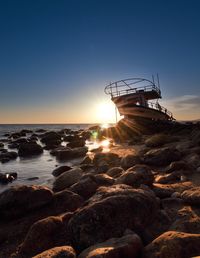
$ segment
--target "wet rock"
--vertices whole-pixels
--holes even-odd
[[[85,199],[87,199],[91,197],[96,191],[99,185],[97,183],[94,177],[95,176],[88,175],[90,176],[85,176],[82,178],[76,183],[71,186],[70,189],[72,191],[75,193],[79,194],[81,196]]]
[[[35,155],[41,155],[39,154],[43,153],[43,149],[39,144],[35,143],[22,143],[24,144],[20,144],[18,151],[18,155],[21,157],[25,157]]]
[[[85,139],[80,139],[77,141],[72,141],[67,144],[67,147],[74,148],[80,147],[84,147],[85,145]]]
[[[144,160],[145,164],[157,166],[163,166],[167,165],[172,162],[180,160],[181,156],[181,154],[178,150],[174,148],[170,148],[166,147],[167,148],[155,149],[151,150],[147,152],[144,156]]]
[[[46,144],[47,145],[57,143],[59,143],[57,142],[61,143],[61,137],[58,133],[51,131],[53,132],[47,132],[42,135],[41,136],[41,142]]]
[[[53,198],[53,194],[51,190],[45,187],[41,186],[27,186],[23,185],[25,186],[14,186],[0,194],[0,217],[2,217],[5,219],[11,219],[19,216],[23,216],[27,214],[26,213],[39,208],[51,202]]]
[[[68,228],[73,245],[77,250],[81,251],[90,246],[104,241],[113,237],[121,237],[127,228],[132,230],[137,233],[142,237],[145,230],[148,226],[153,221],[158,210],[156,198],[150,192],[139,189],[125,189],[121,188],[120,191],[110,189],[110,187],[107,187],[110,195],[102,200],[94,202],[83,208],[78,210],[74,216],[70,220],[68,224]],[[112,189],[118,189],[116,187]]]
[[[188,164],[184,161],[175,161],[171,163],[167,169],[166,172],[171,172],[179,170],[189,170],[190,168]]]
[[[200,234],[194,234],[179,232],[172,231],[168,231],[163,234],[157,238],[151,243],[145,247],[144,258],[170,258],[174,257],[179,258],[188,258],[190,257],[199,255],[200,251]]]
[[[176,191],[168,185],[164,186],[166,185],[158,184],[154,184],[152,189],[156,195],[157,197],[162,198],[166,198],[171,197],[171,195]]]
[[[57,167],[57,168],[53,170],[52,175],[56,177],[60,176],[61,174],[65,172],[71,170],[69,169],[73,169],[71,167],[64,165],[63,166]]]
[[[57,150],[57,148],[54,152],[54,153],[57,159],[62,161],[80,157],[85,156],[88,150],[88,148],[87,147],[83,147],[71,149],[67,147],[63,148],[61,148]]]
[[[53,190],[56,191],[60,191],[71,186],[79,181],[83,174],[83,173],[82,169],[78,168],[74,168],[72,169],[67,171],[62,174],[56,178],[53,184]]]
[[[109,165],[106,161],[102,160],[98,163],[98,166],[96,168],[96,173],[106,173],[107,170],[108,172],[109,166]]]
[[[45,133],[47,130],[40,128],[38,129],[36,129],[35,132],[38,133]]]
[[[108,175],[114,178],[116,178],[120,176],[123,172],[124,170],[120,167],[112,167],[114,168],[110,168],[106,173]]]
[[[88,248],[81,253],[78,257],[81,258],[86,258],[84,257],[91,258],[100,258],[98,257],[107,258],[115,258],[119,257],[134,258],[138,258],[141,254],[143,247],[142,242],[140,238],[137,234],[129,234],[119,238],[113,238],[106,241],[102,243],[94,245]]]
[[[93,162],[95,166],[98,166],[102,164],[102,162],[106,162],[110,167],[119,165],[120,161],[120,157],[117,154],[110,152],[106,153],[96,153],[94,156]]]
[[[116,179],[116,183],[119,184],[125,184],[130,185],[134,187],[138,187],[142,184],[150,186],[152,186],[152,185],[154,181],[154,176],[151,170],[148,166],[144,165],[135,165],[124,172],[121,176]]]
[[[83,202],[83,198],[80,195],[69,190],[65,190],[58,192],[54,194],[53,198],[53,202],[54,208],[58,213],[60,211],[61,213],[65,211],[73,211],[82,206]]]
[[[62,246],[60,247],[55,247],[45,251],[33,257],[34,258],[76,258],[76,254],[74,249],[70,246]]]
[[[62,230],[63,225],[62,218],[60,217],[54,217],[52,216],[38,221],[32,225],[28,232],[24,241],[21,246],[18,257],[22,258],[31,257],[40,253],[46,250],[59,245],[62,242],[60,238],[60,233],[63,229]]]
[[[0,143],[0,148],[3,148],[4,146],[4,145],[1,141]]]
[[[97,183],[97,184],[103,186],[103,185],[107,186],[105,185],[110,185],[114,184],[115,180],[111,177],[106,174],[99,174],[94,176],[95,180]]]
[[[9,151],[5,152],[4,154],[4,152],[0,154],[0,160],[3,164],[5,161],[9,161],[17,158],[18,154],[16,152],[12,151],[8,152]]]
[[[193,187],[193,188],[186,190],[181,194],[181,198],[187,203],[193,205],[199,205],[200,203],[200,187]]]
[[[193,168],[196,168],[200,166],[200,155],[196,154],[197,153],[193,153],[189,155],[186,157],[186,160],[188,164],[189,165]]]
[[[0,173],[0,183],[5,184],[7,184],[11,182],[16,179],[17,179],[17,173],[13,172],[15,173],[4,173],[6,174]]]
[[[127,169],[141,163],[141,160],[139,156],[135,155],[128,154],[130,155],[127,155],[121,159],[121,166],[123,169]]]
[[[92,159],[88,156],[87,156],[82,160],[81,164],[91,164],[92,163]]]

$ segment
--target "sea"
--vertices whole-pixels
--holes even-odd
[[[0,163],[0,173],[4,173],[17,172],[18,176],[17,180],[13,181],[12,183],[6,184],[0,184],[0,193],[12,186],[19,185],[43,185],[51,188],[55,177],[52,176],[52,171],[57,167],[62,165],[75,166],[81,163],[82,158],[75,159],[63,162],[58,161],[55,156],[50,155],[49,151],[45,150],[42,155],[24,158],[19,157],[15,160],[12,160],[6,163]],[[7,133],[11,133],[20,131],[23,129],[28,129],[34,132],[38,129],[44,129],[48,131],[59,131],[62,129],[68,128],[73,130],[86,129],[95,124],[32,124],[21,124],[19,125],[0,125],[0,141],[6,138],[4,135]],[[97,147],[96,143],[90,142],[86,142],[86,146],[90,149]],[[9,149],[6,143],[4,148]],[[66,142],[63,142],[62,145],[66,145]],[[17,149],[12,149],[12,151],[17,151]]]

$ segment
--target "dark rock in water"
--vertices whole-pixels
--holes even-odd
[[[0,173],[0,183],[5,184],[7,184],[11,182],[16,179],[17,179],[17,173],[13,172],[15,173],[4,173],[6,174]]]
[[[144,165],[136,165],[130,168],[126,171],[119,177],[117,178],[116,183],[119,184],[125,184],[130,185],[134,187],[138,187],[142,184],[150,186],[152,186],[152,185],[154,181],[154,176],[151,170],[148,166]]]
[[[128,234],[119,238],[112,238],[102,243],[94,245],[88,248],[81,253],[78,257],[81,258],[97,258],[101,257],[112,258],[122,257],[131,258],[139,258],[142,252],[143,246],[142,242],[140,238],[137,234],[131,233],[133,234]]]
[[[79,251],[81,251],[90,246],[104,241],[113,237],[121,237],[126,229],[130,229],[138,233],[142,238],[146,228],[150,225],[155,218],[158,210],[157,202],[155,196],[151,192],[138,189],[122,189],[119,191],[112,191],[108,186],[109,196],[106,198],[92,203],[77,211],[75,215],[71,218],[68,224],[68,228],[73,246]]]
[[[83,175],[83,171],[79,168],[74,168],[70,170],[63,173],[55,179],[55,180],[53,184],[53,190],[56,191],[60,191],[71,186],[72,185],[78,182],[82,176]]]
[[[8,144],[8,148],[11,149],[17,149],[19,145],[20,144],[15,143],[11,142],[13,143]]]
[[[27,178],[27,180],[31,181],[38,180],[40,178],[38,177],[29,177],[31,178]]]
[[[43,149],[39,144],[35,143],[23,143],[25,144],[20,144],[18,151],[19,156],[21,157],[25,157],[34,155],[38,155],[42,153],[43,151]]]
[[[60,245],[61,241],[60,237],[60,233],[62,230],[63,225],[62,218],[57,216],[58,217],[54,217],[52,216],[38,221],[33,224],[29,230],[27,235],[19,250],[19,256],[20,258],[31,257],[53,247]]]
[[[141,160],[139,156],[130,154],[128,155],[127,155],[121,159],[121,167],[125,169],[129,169],[127,168],[133,167],[133,166],[141,163]]]
[[[47,145],[59,142],[61,142],[61,137],[58,133],[51,131],[53,132],[48,132],[40,136],[43,138],[41,138],[41,142],[46,144]]]
[[[80,139],[77,141],[72,141],[67,144],[67,147],[74,148],[80,147],[84,147],[85,145],[85,140],[84,139]]]
[[[3,153],[7,153],[9,151],[6,149],[0,149],[0,154]]]
[[[197,256],[200,254],[200,234],[194,234],[179,232],[173,231],[169,231],[164,233],[157,238],[151,243],[145,247],[145,251],[143,257],[146,258],[161,258],[161,257],[165,258],[170,258],[174,257],[179,258],[187,258]]]
[[[166,147],[167,148],[163,148],[151,150],[147,152],[144,156],[144,160],[145,164],[157,166],[163,166],[167,165],[172,162],[175,161],[177,161],[181,159],[181,154],[178,150],[174,148],[170,148]]]
[[[61,167],[57,167],[57,168],[53,170],[52,175],[56,177],[60,176],[61,174],[73,168],[69,167],[70,166],[59,166]]]
[[[94,165],[99,166],[102,162],[102,161],[107,163],[110,166],[115,166],[119,165],[120,161],[120,157],[117,154],[110,152],[106,153],[96,153],[94,156],[94,157],[93,161]]]
[[[92,159],[88,156],[86,156],[82,161],[80,164],[91,164],[92,163]]]
[[[69,142],[79,141],[81,138],[77,135],[66,135],[68,136],[64,136],[63,139],[64,141]]]
[[[9,137],[11,135],[9,133],[5,133],[4,135],[5,137]]]
[[[55,247],[45,251],[33,257],[34,258],[60,258],[58,257],[63,258],[75,258],[77,257],[75,252],[73,248],[70,246],[62,246],[60,247]]]
[[[0,155],[0,160],[2,163],[6,161],[12,160],[17,158],[18,154],[16,152],[12,151],[8,152],[2,153]]]
[[[35,132],[38,133],[44,133],[48,131],[44,129],[43,129],[36,129]]]
[[[26,133],[22,132],[15,132],[17,133],[13,133],[8,137],[10,138],[17,139],[21,137],[25,137],[26,135]]]
[[[4,145],[1,141],[0,143],[0,148],[3,148],[4,146]]]
[[[12,187],[9,189],[0,194],[0,217],[6,219],[12,219],[17,217],[26,215],[27,212],[34,210],[43,206],[47,204],[52,201],[53,197],[53,192],[49,189],[45,187],[39,186],[28,186],[22,185],[24,186],[18,186]]]
[[[29,129],[24,129],[19,132],[23,134],[25,133],[25,134],[29,133],[33,133],[33,131]]]
[[[114,178],[116,178],[120,176],[123,172],[124,170],[120,167],[112,167],[114,168],[110,168],[106,173],[108,175]]]

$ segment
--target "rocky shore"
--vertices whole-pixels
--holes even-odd
[[[79,165],[73,167],[62,165],[49,172],[53,174],[54,180],[52,189],[37,185],[19,185],[11,187],[0,194],[0,257],[25,258],[62,258],[100,258],[187,258],[200,255],[200,124],[161,123],[161,122],[138,120],[133,121],[121,120],[116,126],[104,130],[97,126],[84,130],[74,131],[67,129],[56,132],[23,130],[13,134],[6,134],[4,139],[0,140],[0,162],[4,163],[19,157],[42,155],[43,150],[47,150],[60,161],[73,159],[79,157],[81,160]],[[89,152],[84,142],[92,137],[99,140],[108,139],[109,151],[105,152],[101,147]],[[0,175],[0,182],[12,184],[12,180],[17,180],[17,174],[9,174],[2,171]],[[8,151],[4,145],[17,150],[18,151]],[[68,143],[63,146],[63,141]]]

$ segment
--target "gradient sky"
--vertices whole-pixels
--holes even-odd
[[[159,73],[163,98],[162,103],[174,112],[174,116],[178,119],[200,119],[200,0],[194,0],[137,0],[7,0],[0,0],[0,123],[67,123],[102,122],[103,117],[99,116],[98,111],[100,103],[111,103],[109,96],[104,94],[104,88],[109,82],[130,77],[140,77],[151,78],[151,74]]]

